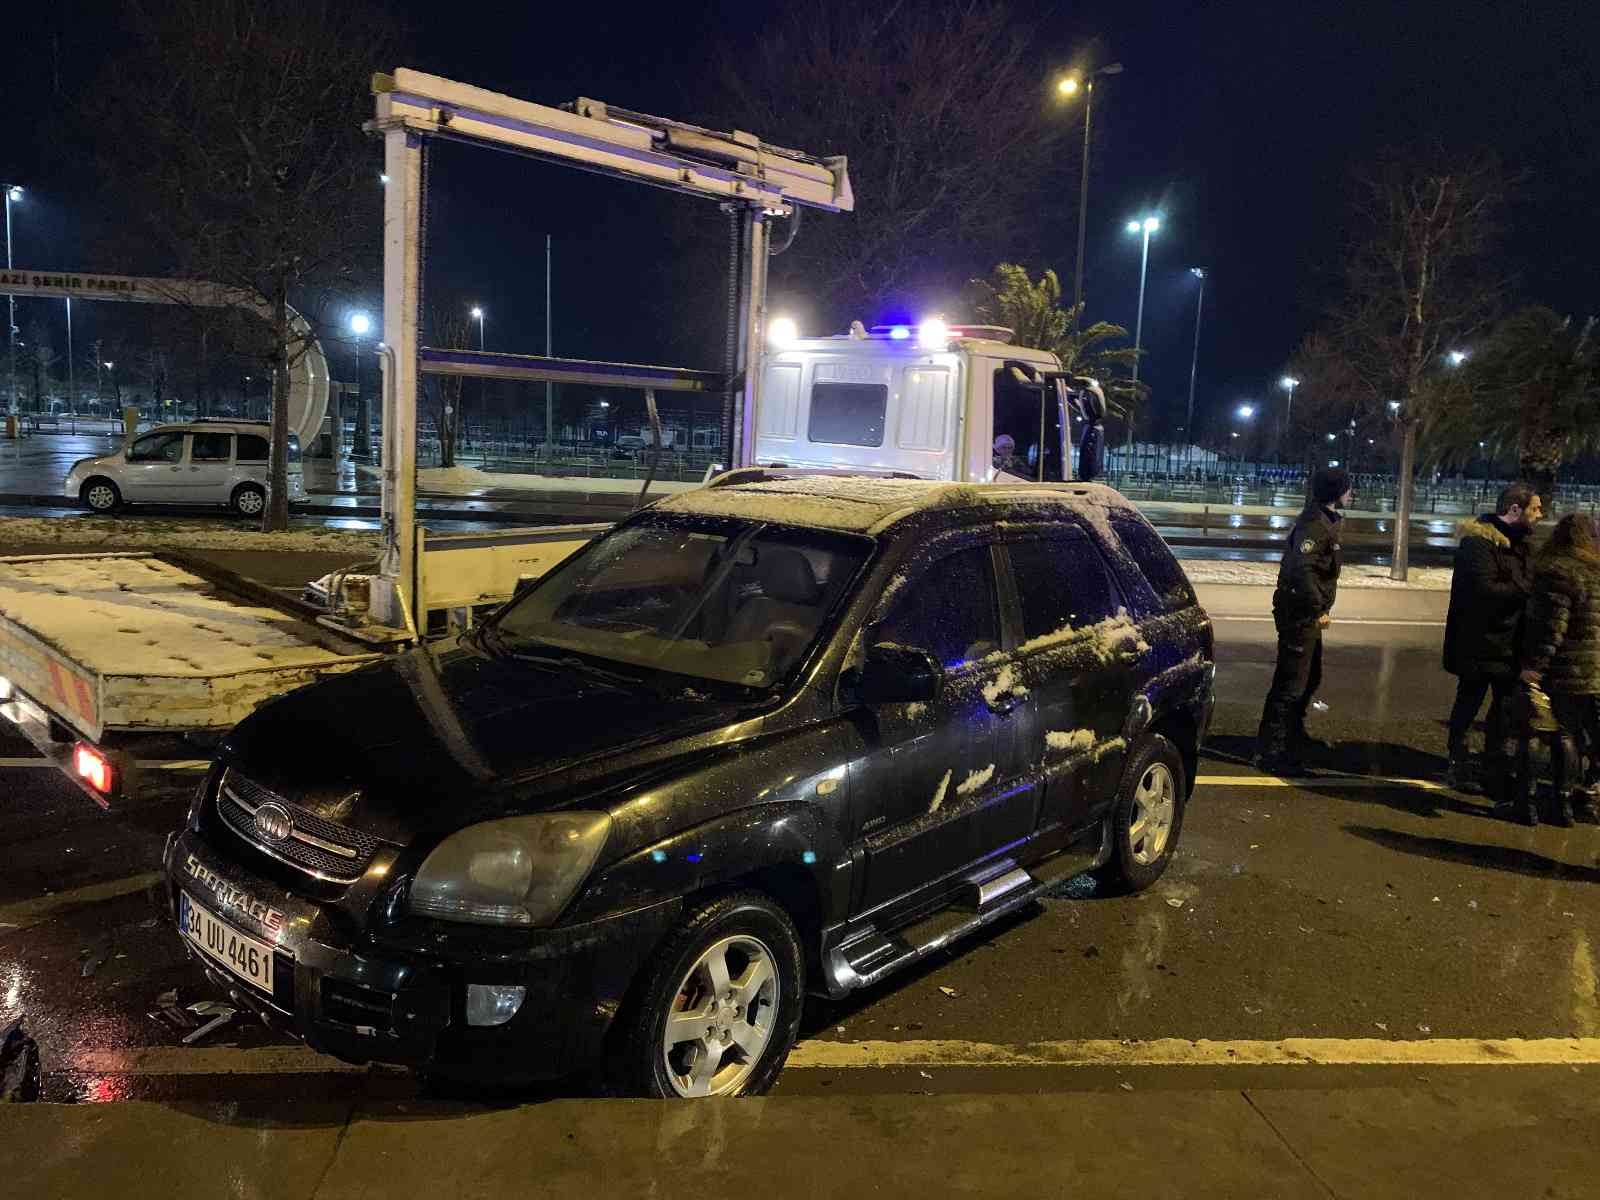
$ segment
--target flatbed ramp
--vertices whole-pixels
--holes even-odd
[[[255,600],[168,558],[148,553],[0,557],[0,674],[18,691],[93,742],[111,733],[226,730],[267,700],[329,673],[349,670],[380,658],[381,654],[288,609]]]

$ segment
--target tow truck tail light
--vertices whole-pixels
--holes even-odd
[[[74,770],[77,776],[93,790],[103,795],[109,795],[113,789],[114,773],[109,759],[97,749],[88,743],[78,742],[74,750]]]

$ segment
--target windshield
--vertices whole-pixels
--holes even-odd
[[[505,611],[495,624],[496,639],[511,653],[527,653],[556,648],[725,683],[767,688],[782,682],[797,668],[819,636],[827,617],[873,548],[869,541],[847,536],[730,521],[648,522],[621,529],[562,566]]]

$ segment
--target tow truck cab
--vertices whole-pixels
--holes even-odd
[[[1074,471],[1072,432],[1068,414],[1083,417],[1096,432],[1105,403],[1093,381],[1066,376],[1054,353],[1011,344],[1011,330],[992,326],[879,326],[867,332],[858,321],[849,334],[795,339],[769,349],[763,360],[760,400],[746,460],[754,465],[827,468],[904,474],[924,479],[981,482],[1000,480],[1058,482],[1093,477],[1093,470]]]

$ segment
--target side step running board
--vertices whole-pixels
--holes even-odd
[[[1025,906],[1046,892],[1096,864],[1094,852],[1066,852],[1027,871],[1008,860],[973,875],[953,905],[904,928],[887,933],[868,928],[831,950],[827,969],[840,992],[868,986],[935,951]]]

